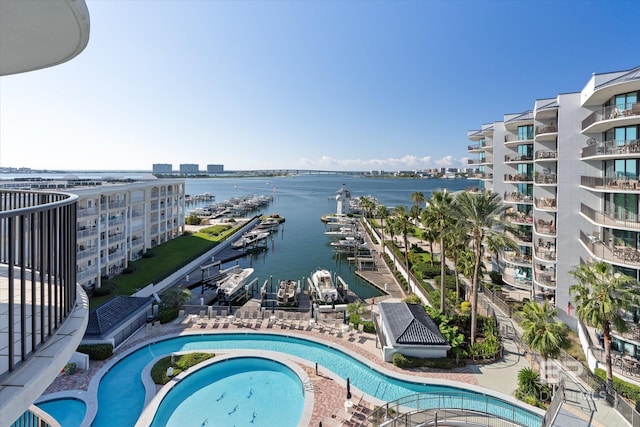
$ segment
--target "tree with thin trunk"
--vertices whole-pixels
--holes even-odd
[[[384,240],[385,226],[384,222],[388,217],[389,213],[387,207],[381,204],[376,207],[374,215],[379,218],[380,218],[381,228],[382,233],[381,246],[384,247]]]
[[[362,210],[364,218],[369,218],[375,207],[375,203],[371,198],[366,196],[362,196],[359,200],[360,206]]]
[[[433,220],[431,217],[431,212],[425,208],[421,215],[420,221],[422,226],[421,231],[421,235],[424,240],[426,240],[429,245],[430,251],[430,262],[432,268],[434,265],[434,256],[433,243],[437,238],[434,225],[433,224]]]
[[[451,249],[449,251],[455,275],[456,285],[456,300],[460,299],[460,279],[459,274],[461,271],[459,264],[460,259],[464,252],[468,251],[469,237],[464,229],[454,224],[446,235],[447,247]],[[454,216],[452,220],[457,220]]]
[[[423,193],[419,191],[415,191],[417,192],[412,193],[410,197],[416,207],[418,207],[421,211],[424,206],[426,199]]]
[[[558,356],[562,347],[565,343],[566,325],[561,321],[554,319],[557,314],[557,309],[553,307],[546,301],[539,303],[531,301],[524,304],[521,314],[523,319],[520,325],[523,330],[522,340],[534,351],[538,352],[544,360],[540,367],[542,379],[547,379],[546,363],[549,358],[554,358]]]
[[[405,207],[403,206],[399,206],[394,209],[394,220],[393,220],[396,230],[403,238],[404,251],[405,265],[407,269],[407,272],[409,272],[408,252],[409,252],[408,236],[412,228],[412,225]]]
[[[626,332],[627,324],[623,316],[623,311],[629,308],[636,298],[635,293],[638,289],[638,283],[634,278],[614,271],[611,265],[602,261],[577,266],[569,272],[578,282],[569,288],[569,292],[573,299],[576,306],[576,316],[587,325],[601,330],[603,334],[605,355],[607,390],[611,393],[613,386],[613,379],[611,349],[611,333],[613,328],[619,332]]]
[[[446,296],[446,267],[447,241],[446,236],[454,222],[452,213],[454,200],[450,193],[445,190],[443,191],[434,191],[428,203],[427,210],[430,212],[429,216],[432,222],[434,229],[439,241],[440,281],[440,312],[445,313]]]
[[[460,226],[465,228],[471,237],[471,245],[475,256],[473,276],[471,283],[471,323],[470,342],[474,345],[477,326],[477,316],[478,288],[481,275],[481,267],[485,244],[487,239],[496,234],[501,234],[505,226],[504,215],[506,208],[498,194],[488,190],[480,192],[473,192],[465,191],[457,194],[455,201],[457,209],[455,211],[459,220]],[[504,236],[505,240],[510,238]]]

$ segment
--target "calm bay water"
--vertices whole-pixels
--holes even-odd
[[[245,195],[273,195],[273,202],[257,214],[279,214],[287,220],[270,242],[266,252],[237,261],[243,267],[252,266],[255,270],[253,277],[258,278],[260,284],[271,278],[275,284],[282,279],[301,280],[309,276],[317,267],[325,268],[338,274],[347,282],[352,290],[362,298],[368,298],[380,295],[379,291],[357,278],[354,267],[343,257],[336,257],[330,244],[330,239],[324,235],[325,227],[321,220],[322,215],[336,212],[336,193],[344,183],[353,196],[372,196],[388,207],[403,205],[409,208],[412,204],[411,194],[419,190],[428,199],[433,191],[446,188],[450,191],[457,191],[479,184],[473,180],[423,179],[366,178],[342,175],[299,175],[290,177],[264,178],[203,178],[186,180],[186,193],[192,195],[207,193],[214,194],[218,202]]]

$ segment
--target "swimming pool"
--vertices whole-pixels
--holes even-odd
[[[304,404],[304,393],[302,380],[290,369],[280,362],[259,357],[245,357],[241,356],[225,359],[202,368],[180,380],[161,400],[151,426],[174,427],[207,425],[250,425],[258,427],[263,426],[295,426],[299,424]]]
[[[86,405],[84,401],[76,398],[57,398],[44,402],[35,404],[40,408],[56,419],[62,427],[76,427],[81,425],[86,413]]]
[[[133,426],[142,412],[145,401],[145,391],[141,378],[141,371],[156,357],[182,351],[215,350],[262,350],[280,352],[318,363],[321,368],[327,370],[344,379],[349,378],[353,387],[382,401],[392,401],[411,394],[420,393],[436,393],[454,396],[465,395],[467,403],[477,401],[482,410],[494,415],[511,418],[520,424],[532,427],[539,427],[542,418],[538,413],[527,410],[510,401],[453,386],[428,384],[424,382],[403,381],[378,371],[348,354],[322,343],[303,338],[265,333],[245,333],[224,333],[170,337],[153,343],[149,343],[124,356],[117,362],[100,378],[94,379],[99,382],[97,395],[98,403],[97,413],[92,425],[96,427],[109,426]]]

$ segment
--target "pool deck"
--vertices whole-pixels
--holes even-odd
[[[401,369],[389,363],[382,362],[380,350],[376,346],[375,335],[351,330],[341,334],[342,316],[338,319],[335,313],[322,313],[315,327],[308,320],[282,319],[252,319],[230,318],[226,321],[202,321],[189,317],[164,325],[150,325],[137,332],[124,344],[116,350],[116,356],[147,341],[153,341],[159,338],[184,334],[211,334],[228,332],[249,331],[283,334],[319,340],[340,347],[363,361],[401,375],[450,381],[454,381],[464,385],[485,387],[512,396],[516,386],[517,373],[523,366],[529,366],[528,362],[521,354],[507,350],[503,359],[495,363],[479,365],[469,365],[451,370],[439,370],[429,369],[409,370]],[[342,425],[358,426],[367,424],[361,422],[376,403],[371,401],[359,392],[352,392],[352,401],[356,410],[349,414],[344,409],[346,397],[346,379],[339,378],[329,372],[324,370],[320,361],[317,375],[312,364],[300,364],[313,383],[314,402],[311,425],[335,426]],[[91,362],[90,369],[85,371],[79,371],[73,375],[60,375],[43,394],[74,390],[87,391],[92,378],[109,362]]]

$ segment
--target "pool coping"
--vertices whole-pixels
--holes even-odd
[[[458,389],[471,391],[496,398],[543,417],[545,410],[528,405],[512,396],[482,386],[451,380],[436,378],[418,377],[423,381],[416,381],[416,376],[393,371],[380,364],[337,343],[325,340],[319,337],[290,331],[285,334],[276,332],[276,330],[207,330],[207,332],[197,331],[184,331],[151,337],[136,344],[120,353],[110,360],[94,375],[89,384],[87,391],[72,390],[46,394],[37,401],[42,402],[64,397],[80,398],[85,401],[87,409],[82,425],[91,425],[97,415],[98,405],[97,399],[99,386],[102,379],[113,366],[136,351],[151,344],[175,338],[186,336],[197,336],[229,334],[238,335],[262,335],[289,336],[299,339],[317,342],[328,347],[337,349],[375,370],[387,376],[415,383],[439,385],[451,387]],[[351,384],[352,394],[361,396],[365,400],[378,406],[388,403],[363,392]],[[154,397],[148,398],[149,390],[146,383],[151,382],[150,375],[144,375],[142,370],[141,377],[145,391],[145,403],[138,419],[144,412],[148,403]],[[346,388],[346,380],[321,366],[322,374],[332,379],[338,384]],[[285,356],[303,365],[314,368],[316,361],[311,361],[286,353],[274,352]],[[225,349],[224,352],[236,351],[240,352],[247,351]],[[155,383],[152,390],[155,394]],[[158,356],[163,357],[168,354]]]
[[[304,385],[310,380],[307,374],[296,362],[292,360],[287,360],[282,355],[291,356],[289,354],[273,351],[263,350],[253,350],[251,354],[247,354],[246,350],[229,350],[225,349],[223,352],[217,353],[215,357],[204,361],[179,374],[161,388],[152,398],[149,402],[145,401],[145,405],[134,427],[143,427],[151,425],[156,414],[158,408],[167,394],[185,378],[211,365],[229,360],[249,357],[275,361],[289,368],[299,379],[303,387],[304,393],[304,403],[303,410],[297,425],[304,426],[310,425],[313,414],[314,400],[313,390],[305,390]],[[143,370],[143,375],[149,378],[151,369],[159,359],[167,356],[163,355],[156,358],[147,365]],[[194,352],[188,351],[175,352],[171,354],[184,354]],[[153,392],[156,390],[155,383],[152,382]],[[149,391],[147,388],[147,397]]]

